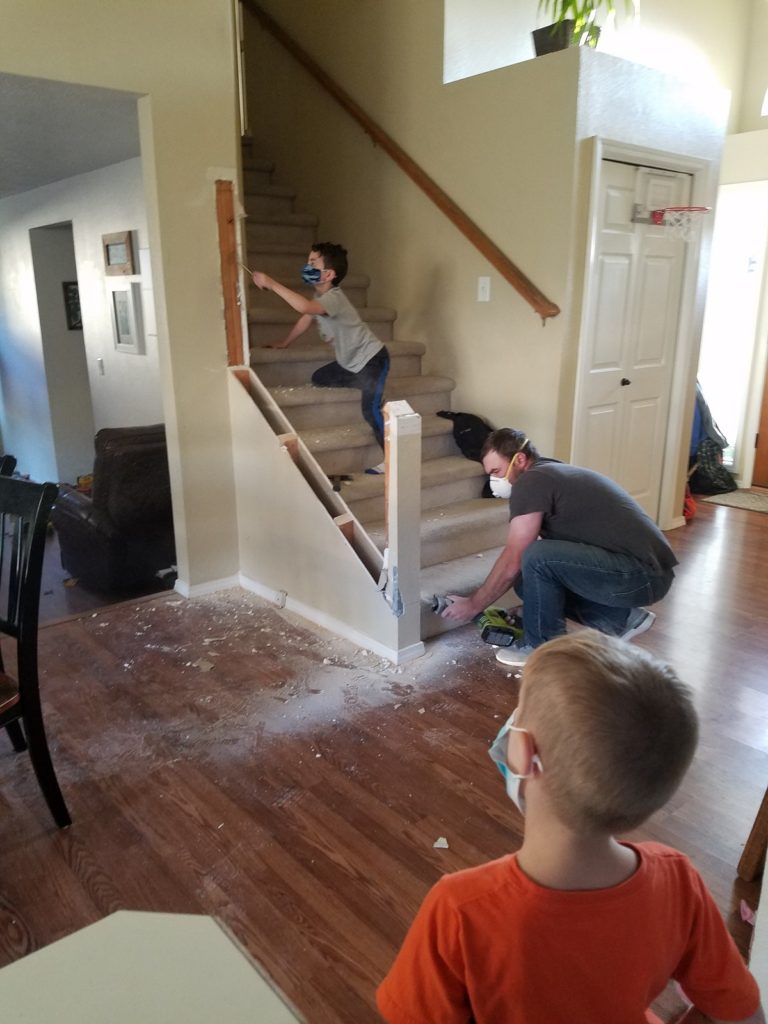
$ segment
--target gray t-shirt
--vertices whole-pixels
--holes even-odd
[[[327,315],[316,315],[315,319],[320,333],[324,340],[334,345],[336,360],[341,366],[353,373],[358,373],[384,345],[361,319],[357,311],[338,286],[323,294],[313,298],[325,308]]]
[[[509,501],[510,519],[529,513],[542,512],[543,518],[540,534],[541,538],[569,541],[593,545],[610,551],[628,554],[659,571],[667,571],[677,564],[677,559],[662,532],[635,500],[615,482],[595,471],[541,458],[522,475],[513,486]]]

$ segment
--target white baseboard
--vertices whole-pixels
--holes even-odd
[[[233,576],[210,581],[200,584],[190,585],[185,581],[178,579],[174,586],[174,590],[186,598],[208,595],[223,590],[235,588],[241,585],[239,575],[233,575]]]
[[[415,659],[424,654],[425,648],[424,643],[420,641],[399,651],[389,648],[332,616],[286,595],[281,591],[276,591],[240,573],[239,584],[242,588],[258,595],[277,607],[286,609],[331,632],[398,665]]]
[[[683,515],[679,515],[681,516],[676,517],[671,521],[670,525],[664,527],[663,529],[667,530],[671,530],[679,528],[685,526],[687,523],[687,521]]]

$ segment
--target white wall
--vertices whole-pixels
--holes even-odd
[[[490,71],[532,58],[535,54],[530,32],[544,22],[538,16],[538,0],[448,0],[444,1],[444,54],[443,79],[446,83]]]
[[[47,386],[56,464],[53,473],[38,474],[35,478],[75,484],[79,475],[92,472],[94,425],[82,328],[68,329],[64,297],[63,282],[77,282],[77,272],[71,223],[48,227],[33,228],[30,232],[31,247],[42,341],[45,376]]]
[[[740,132],[752,132],[768,128],[768,116],[762,115],[761,110],[768,86],[768,60],[766,60],[766,41],[768,37],[768,3],[764,0],[750,0],[751,8],[751,21],[744,67],[741,108],[738,123],[734,130]]]
[[[768,125],[765,129],[752,131],[731,135],[727,138],[724,149],[720,178],[721,184],[768,180]]]
[[[0,230],[0,281],[2,285],[0,296],[0,382],[3,444],[6,451],[16,456],[19,471],[41,481],[58,479],[51,416],[49,404],[36,292],[28,231],[5,234]]]
[[[146,335],[144,355],[129,354],[115,350],[110,304],[110,279],[105,275],[102,251],[102,234],[131,229],[143,255],[149,251],[140,159],[135,159],[0,200],[0,248],[4,251],[0,280],[0,307],[3,311],[3,341],[0,363],[6,407],[2,430],[8,450],[19,458],[19,469],[37,478],[72,479],[50,462],[53,449],[54,424],[42,411],[48,402],[47,383],[42,363],[42,336],[37,304],[29,230],[65,221],[71,221],[83,322],[83,332],[93,411],[93,428],[146,424],[163,421],[160,376],[151,277],[147,272],[124,280],[141,280],[146,324],[153,332]],[[24,402],[15,400],[23,393]],[[78,401],[73,394],[71,407]]]
[[[733,93],[730,130],[744,130],[740,125],[743,84],[745,79],[745,55],[749,40],[754,55],[747,69],[747,87],[744,98],[750,110],[754,105],[754,95],[762,83],[763,92],[767,88],[764,43],[768,29],[768,5],[759,0],[695,0],[639,0],[637,17],[627,14],[622,0],[617,0],[617,18],[597,17],[602,28],[598,51],[617,56],[706,87],[714,85]],[[445,0],[445,81],[482,73],[534,57],[531,30],[549,22],[534,0]]]

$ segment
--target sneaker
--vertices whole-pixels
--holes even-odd
[[[366,474],[373,475],[383,475],[385,472],[385,463],[381,461],[381,463],[373,467],[367,468],[365,471]]]
[[[623,632],[619,634],[620,638],[627,641],[647,631],[653,624],[656,617],[655,613],[645,608],[640,607],[631,610],[625,627]]]
[[[525,665],[528,658],[534,649],[530,646],[515,643],[505,648],[501,648],[497,651],[495,656],[497,661],[504,665],[519,668]]]

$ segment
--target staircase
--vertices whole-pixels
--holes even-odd
[[[438,410],[449,409],[455,382],[449,377],[422,374],[423,343],[394,339],[396,310],[367,306],[368,276],[349,273],[342,284],[343,290],[379,339],[386,344],[392,358],[384,401],[404,399],[422,416],[422,632],[423,639],[447,630],[451,625],[431,613],[429,602],[433,593],[467,592],[483,581],[506,539],[508,518],[506,502],[480,498],[485,478],[481,465],[462,457],[452,437],[452,422],[436,415]],[[286,350],[263,347],[283,339],[298,315],[274,294],[250,287],[248,301],[249,335],[252,367],[327,475],[353,477],[341,484],[341,497],[381,550],[385,546],[384,477],[364,474],[365,468],[381,461],[381,452],[360,412],[359,390],[315,388],[308,383],[314,370],[333,359],[333,348],[322,341],[314,326]],[[317,236],[317,216],[293,212],[294,192],[272,182],[273,164],[254,155],[248,142],[243,147],[243,169],[247,226],[247,264],[253,269],[262,270],[296,291],[311,297],[313,289],[301,282],[300,271]]]

